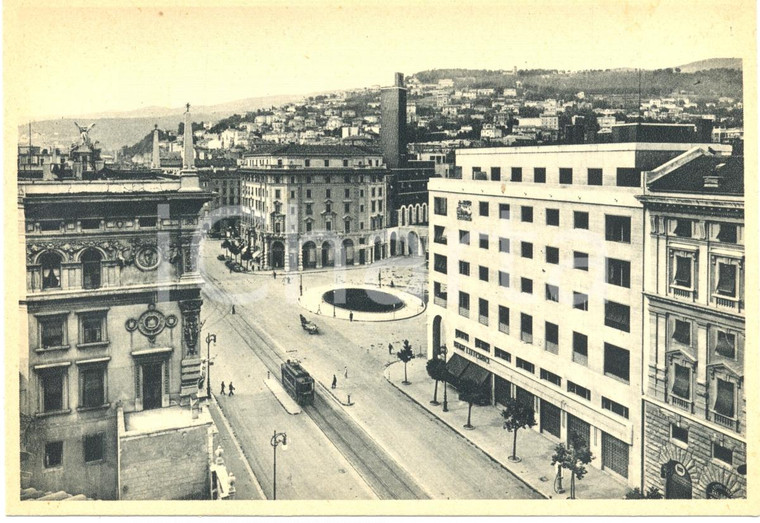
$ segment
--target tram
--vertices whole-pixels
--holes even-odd
[[[283,386],[292,398],[300,405],[309,405],[313,404],[314,398],[314,380],[306,370],[296,361],[287,360],[286,362],[281,364],[281,377]]]

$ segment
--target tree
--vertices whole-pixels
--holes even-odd
[[[502,413],[504,420],[503,428],[509,432],[513,432],[513,446],[512,455],[509,459],[514,462],[521,461],[516,455],[516,449],[517,431],[522,428],[529,428],[536,425],[535,414],[534,409],[530,406],[523,403],[514,398],[509,398]]]
[[[405,379],[402,383],[406,385],[410,383],[407,378],[407,366],[408,362],[415,357],[411,346],[408,340],[404,340],[403,344],[403,348],[398,351],[397,356],[404,364]]]
[[[471,424],[471,411],[473,403],[479,399],[481,394],[480,388],[474,381],[467,379],[463,379],[457,384],[457,388],[459,391],[460,399],[468,403],[468,414],[467,423],[463,426],[468,429],[472,429],[474,428]]]
[[[434,397],[430,404],[439,405],[437,401],[437,390],[438,382],[446,379],[448,372],[446,368],[446,364],[442,359],[434,358],[427,361],[426,368],[431,379],[435,380]]]
[[[592,461],[593,455],[588,448],[586,442],[574,432],[571,435],[571,443],[568,448],[564,444],[560,444],[555,447],[555,452],[552,458],[552,465],[558,464],[562,467],[570,471],[571,476],[570,499],[575,499],[575,479],[581,480],[587,472],[586,465]]]
[[[663,499],[663,495],[657,487],[652,486],[645,492],[647,493],[642,493],[640,489],[637,487],[627,492],[624,499]]]

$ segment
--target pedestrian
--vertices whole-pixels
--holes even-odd
[[[348,366],[344,367],[344,376],[346,380],[348,378],[348,374],[347,367]]]
[[[232,308],[232,313],[234,316],[235,312],[235,306],[233,303]]]
[[[333,378],[331,387],[332,389],[336,389],[337,385],[337,379],[336,375],[333,375]]]
[[[388,347],[389,351],[389,355],[392,355],[393,353],[393,347],[391,343],[389,343]]]
[[[223,380],[221,383],[221,395],[226,395],[225,390],[225,384]]]
[[[276,271],[273,270],[273,279],[277,280],[276,279]]]
[[[318,304],[318,308],[316,314],[319,315],[321,314],[321,304],[322,303]]]
[[[351,311],[349,315],[349,319],[351,323],[353,320],[353,312]]]
[[[232,382],[230,382],[229,385],[228,390],[229,388],[229,395],[230,397],[234,395],[234,391],[235,389]]]

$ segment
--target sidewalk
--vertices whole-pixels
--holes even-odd
[[[458,392],[452,387],[448,388],[448,412],[444,413],[441,405],[436,406],[429,404],[433,397],[434,382],[428,376],[424,357],[407,363],[408,385],[401,384],[405,376],[402,362],[393,363],[384,370],[385,377],[389,382],[412,400],[434,415],[532,488],[547,498],[566,499],[569,495],[570,476],[568,470],[563,470],[563,486],[566,491],[563,495],[554,492],[555,467],[551,465],[551,458],[556,442],[532,429],[520,429],[517,436],[517,456],[523,460],[515,464],[507,459],[511,455],[513,434],[504,430],[500,407],[493,406],[480,407],[473,404],[472,419],[473,431],[462,428],[467,420],[468,404],[458,399]],[[622,481],[596,468],[589,465],[587,475],[580,481],[576,480],[576,499],[622,499],[628,489]],[[443,383],[439,383],[437,400],[442,403],[443,395]]]

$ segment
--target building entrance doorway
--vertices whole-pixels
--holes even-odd
[[[142,365],[143,410],[148,410],[162,407],[162,363],[156,362]]]

